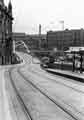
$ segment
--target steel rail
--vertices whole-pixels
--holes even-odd
[[[31,70],[30,71],[43,77],[44,78],[49,78],[47,79],[51,81],[52,80],[56,83],[64,86],[72,89],[77,92],[82,93],[80,94],[84,94],[84,92],[78,89],[72,87],[63,83],[53,79],[54,78],[50,78],[46,76],[44,76],[40,74],[36,71],[36,68],[35,71]],[[58,77],[63,78],[70,79],[63,76],[57,75],[56,75],[54,76],[60,76]]]
[[[25,81],[28,81],[26,82],[31,84],[29,85],[31,85],[35,88],[42,94],[52,102],[62,110],[70,116],[75,120],[84,120],[79,118],[81,117],[76,116],[73,112],[73,111],[68,110],[68,109],[60,104],[60,103],[53,99],[53,98],[43,91],[41,87],[39,87],[29,80],[21,73],[19,69],[17,71],[20,75],[21,76],[23,77]],[[81,113],[77,111],[75,111],[79,113],[78,114],[80,113],[81,115]]]
[[[16,94],[17,99],[21,105],[23,111],[26,116],[27,120],[33,120],[32,116],[31,116],[30,112],[25,104],[23,100],[16,87],[14,83],[12,78],[11,71],[9,71],[10,80]]]

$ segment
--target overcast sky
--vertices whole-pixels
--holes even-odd
[[[42,26],[42,33],[43,33],[49,30],[61,30],[62,28],[62,23],[59,22],[62,20],[64,20],[64,27],[70,29],[77,29],[84,28],[84,0],[11,0],[13,5],[13,14],[15,19],[14,22],[13,31],[30,33],[38,33],[38,28],[40,23]],[[5,0],[5,1],[6,6],[9,0]]]

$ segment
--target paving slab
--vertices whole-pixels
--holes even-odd
[[[5,86],[5,78],[4,77],[5,67],[0,67],[0,120],[12,120],[9,108],[9,104],[6,91]]]

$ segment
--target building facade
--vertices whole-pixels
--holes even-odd
[[[84,46],[84,30],[83,29],[69,30],[67,29],[63,31],[51,31],[47,32],[47,45],[48,49],[51,49],[56,48],[60,50],[65,50],[71,46]]]
[[[2,64],[6,64],[8,61],[8,63],[12,61],[13,47],[12,31],[12,19],[13,21],[12,12],[12,7],[11,0],[8,5],[9,6],[5,6],[4,1],[5,0],[0,0],[0,59],[2,62]]]

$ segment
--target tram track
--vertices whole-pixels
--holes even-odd
[[[39,86],[38,86],[34,83],[29,80],[21,73],[19,69],[17,71],[20,75],[23,79],[24,78],[25,81],[30,84],[35,88],[42,94],[51,101],[57,106],[70,116],[75,120],[80,120],[84,120],[83,117],[84,119],[84,117],[83,113],[80,112],[75,109],[74,111],[76,112],[71,111],[71,106],[67,105],[66,103],[62,103],[55,100],[47,93],[43,91],[46,91],[42,89],[44,88],[42,88]],[[68,108],[66,107],[70,107],[70,109]],[[60,101],[60,100],[59,99],[59,101]]]
[[[13,70],[9,71],[10,80],[16,94],[17,99],[19,102],[24,113],[27,119],[28,120],[33,120],[32,116],[31,115],[29,110],[28,109],[21,96],[14,83],[12,78],[11,71]]]
[[[43,78],[47,78],[47,79],[56,83],[64,86],[68,88],[73,89],[73,90],[82,94],[84,94],[84,92],[83,91],[78,89],[65,84],[65,83],[57,81],[56,78],[54,81],[54,79],[49,77],[45,75],[40,74],[37,70],[36,72],[36,68],[35,70],[30,70],[30,72],[34,73],[36,75],[37,73],[37,75],[42,77]],[[60,76],[60,79],[65,78],[65,77]],[[67,77],[66,79],[68,79]],[[59,77],[59,76],[58,75],[58,77]]]

